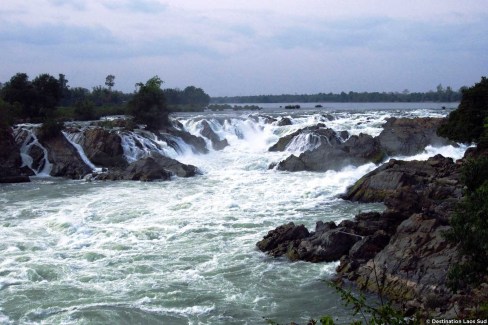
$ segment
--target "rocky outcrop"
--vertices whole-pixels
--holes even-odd
[[[21,161],[20,150],[14,139],[11,128],[0,128],[0,183],[11,183],[28,182],[30,181],[29,176],[25,174],[21,168]]]
[[[175,148],[178,152],[180,149],[177,143],[175,143],[171,136],[175,137],[180,138],[187,144],[192,148],[193,153],[201,154],[205,154],[209,152],[208,148],[207,148],[205,140],[201,137],[196,136],[189,133],[185,131],[179,130],[175,128],[169,128],[162,130],[158,137],[159,137]]]
[[[450,189],[459,188],[451,186],[459,184],[459,179],[458,166],[453,163],[452,159],[438,155],[425,161],[402,161],[392,159],[387,163],[367,174],[360,179],[341,196],[342,198],[353,201],[368,202],[378,202],[383,201],[388,197],[393,195],[400,189],[406,187],[412,187],[415,189],[436,188],[437,193],[433,193],[432,197],[436,196],[442,199],[453,193],[442,193]],[[459,192],[456,196],[460,196]]]
[[[277,151],[285,151],[290,144],[297,136],[302,135],[307,135],[312,134],[316,136],[317,141],[323,137],[322,141],[331,141],[334,143],[340,143],[340,139],[337,137],[335,132],[331,129],[326,128],[325,124],[319,123],[319,124],[301,129],[286,135],[280,138],[277,143],[276,143],[267,150],[274,152]]]
[[[370,162],[378,163],[382,161],[384,157],[384,153],[380,146],[378,141],[369,135],[361,134],[359,136],[353,135],[347,141],[342,142],[341,137],[331,130],[331,136],[326,139],[329,141],[322,141],[320,145],[313,150],[304,152],[298,156],[292,155],[277,164],[277,170],[296,171],[302,171],[302,170],[323,172],[329,170],[337,170],[346,166],[351,165],[358,166]]]
[[[221,150],[228,146],[229,144],[227,140],[228,139],[220,139],[220,138],[213,130],[208,122],[209,121],[203,120],[201,123],[202,126],[201,135],[211,141],[213,149],[216,150]]]
[[[102,167],[119,167],[126,166],[127,162],[125,158],[120,136],[115,131],[111,131],[101,128],[90,128],[85,131],[80,144],[88,158],[94,165]]]
[[[291,119],[287,117],[281,117],[276,123],[277,126],[285,126],[292,125],[293,123]]]
[[[64,177],[74,179],[80,179],[92,171],[92,169],[84,163],[76,149],[71,144],[64,136],[62,133],[47,139],[39,139],[42,144],[48,151],[48,159],[52,166],[50,175],[56,177]]]
[[[273,151],[284,151],[300,135],[307,134],[314,135],[308,139],[312,147],[298,156],[292,155],[277,164],[272,164],[273,169],[276,165],[278,170],[293,171],[319,171],[336,170],[349,165],[356,166],[370,162],[379,163],[387,156],[412,155],[422,152],[429,145],[436,146],[454,144],[448,140],[437,136],[436,131],[444,119],[436,118],[417,118],[413,119],[403,118],[391,118],[383,125],[383,130],[379,136],[374,138],[364,134],[350,136],[346,131],[337,133],[331,129],[327,129],[324,124],[320,123],[315,126],[302,129],[280,138],[278,142],[268,150]],[[318,140],[321,145],[314,145]]]
[[[446,286],[447,273],[451,264],[459,258],[456,248],[446,241],[442,234],[449,228],[448,219],[462,195],[462,185],[460,181],[460,165],[445,157],[438,155],[425,161],[401,161],[393,160],[365,176],[349,189],[344,198],[365,202],[383,201],[387,209],[383,212],[361,213],[352,220],[345,220],[339,224],[318,222],[315,231],[286,243],[275,240],[275,247],[281,247],[280,251],[273,251],[273,256],[285,255],[292,260],[302,260],[314,262],[341,260],[337,271],[340,278],[353,281],[361,287],[373,291],[381,290],[389,298],[402,301],[409,313],[419,309],[434,311],[438,315],[450,315],[454,318],[453,307],[456,302]],[[262,246],[258,244],[258,248],[265,251]]]
[[[453,144],[449,140],[439,137],[436,132],[438,128],[445,119],[439,118],[417,118],[413,119],[407,118],[389,118],[383,126],[383,130],[378,137],[381,146],[389,156],[404,156],[413,155],[422,152],[427,145],[439,146]]]
[[[195,166],[183,164],[174,159],[162,156],[154,156],[140,159],[130,164],[125,169],[114,169],[96,176],[95,179],[100,180],[139,180],[144,181],[167,180],[174,176],[183,177],[191,177],[197,175],[199,172]]]

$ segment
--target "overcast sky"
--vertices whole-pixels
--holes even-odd
[[[376,0],[294,0],[204,0],[3,0],[0,9],[0,82],[8,81],[16,72],[26,72],[32,79],[40,73],[65,74],[71,87],[91,87],[104,84],[107,74],[115,75],[115,90],[134,91],[134,84],[156,75],[165,81],[164,88],[183,88],[191,84],[202,88],[212,96],[363,91],[428,91],[440,84],[457,89],[464,85],[470,86],[488,74],[488,2],[484,0]]]

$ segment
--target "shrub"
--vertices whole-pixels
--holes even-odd
[[[48,140],[60,135],[64,127],[64,123],[60,121],[52,120],[46,120],[42,125],[39,130],[38,137],[42,140]]]
[[[488,116],[488,80],[486,77],[482,77],[481,81],[473,86],[464,90],[462,95],[462,99],[458,109],[450,113],[448,117],[447,122],[438,129],[438,135],[451,139],[452,140],[467,143],[473,142],[478,142],[484,131],[484,121]]]
[[[460,254],[464,257],[463,261],[452,266],[449,272],[449,280],[448,285],[454,291],[479,284],[488,273],[488,158],[480,158],[480,159],[466,162],[463,167],[462,174],[467,190],[466,194],[462,201],[458,204],[457,208],[450,221],[451,229],[445,233],[445,237],[454,244],[459,244],[459,248]]]
[[[147,81],[145,84],[139,83],[136,85],[140,88],[129,103],[129,112],[133,117],[135,123],[145,124],[148,130],[157,130],[162,127],[170,125],[169,118],[169,110],[166,104],[164,93],[161,87],[163,82],[159,77],[155,76]]]

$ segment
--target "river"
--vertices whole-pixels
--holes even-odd
[[[393,116],[445,116],[449,110],[441,110],[441,104],[403,104],[325,104],[323,109],[308,108],[292,111],[282,110],[271,104],[258,114],[275,117],[290,116],[294,125],[280,126],[265,123],[262,116],[249,120],[248,115],[258,113],[234,112],[174,115],[191,133],[199,134],[199,121],[206,119],[217,133],[231,144],[222,151],[213,151],[205,155],[196,155],[186,150],[172,154],[175,159],[198,166],[203,174],[192,178],[176,178],[168,182],[96,182],[63,180],[49,177],[35,177],[31,183],[0,185],[0,324],[262,324],[265,317],[281,323],[293,321],[304,323],[311,317],[332,314],[340,324],[350,318],[351,311],[345,308],[337,295],[325,282],[332,277],[337,263],[309,263],[270,258],[256,249],[255,245],[269,230],[291,221],[314,229],[316,220],[337,221],[350,218],[361,211],[383,210],[382,204],[361,204],[342,201],[336,197],[364,174],[377,167],[373,164],[322,173],[302,172],[291,173],[267,169],[270,164],[307,148],[307,143],[297,143],[286,152],[267,152],[268,148],[283,135],[305,126],[322,122],[335,130],[346,130],[351,134],[365,133],[378,135],[386,118]],[[424,159],[437,153],[456,158],[462,157],[465,147],[428,147],[426,152],[407,159]],[[329,122],[324,113],[334,117]]]

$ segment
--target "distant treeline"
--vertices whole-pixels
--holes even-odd
[[[211,98],[211,103],[293,103],[338,102],[456,102],[460,101],[464,87],[455,92],[450,86],[445,88],[441,85],[438,85],[436,91],[420,92],[409,92],[407,89],[402,92],[352,92],[307,94],[296,94],[268,95],[246,96],[218,97]]]
[[[59,74],[58,78],[47,74],[41,74],[31,80],[26,73],[17,73],[4,83],[0,83],[0,118],[11,124],[15,122],[39,122],[47,119],[74,120],[85,120],[96,119],[102,116],[128,113],[128,104],[133,100],[136,93],[124,93],[114,89],[115,83],[115,75],[108,75],[105,80],[104,86],[100,85],[90,89],[79,87],[69,87],[65,74]],[[189,86],[184,89],[161,89],[165,109],[169,112],[176,111],[203,111],[208,105],[211,97],[201,89],[193,86]],[[140,89],[141,83],[137,83],[135,87]],[[159,78],[159,85],[163,83]]]

